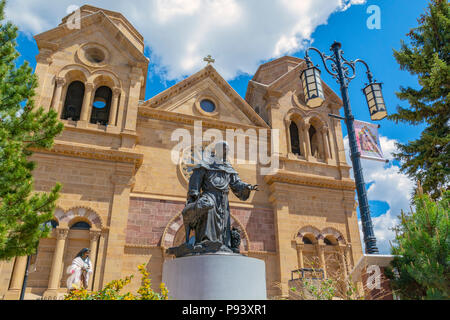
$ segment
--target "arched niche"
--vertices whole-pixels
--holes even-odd
[[[185,228],[183,222],[182,214],[180,212],[168,223],[163,233],[161,240],[161,246],[165,249],[178,246],[185,242]],[[248,252],[249,248],[249,238],[247,233],[244,227],[240,221],[231,213],[231,227],[237,227],[241,232],[241,244],[240,248],[242,253]]]

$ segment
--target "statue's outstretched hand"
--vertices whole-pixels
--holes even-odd
[[[259,191],[259,186],[257,185],[249,185],[249,189],[252,191]]]

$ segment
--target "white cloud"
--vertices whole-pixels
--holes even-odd
[[[398,224],[398,217],[402,209],[409,212],[410,204],[410,198],[414,185],[413,181],[403,174],[399,172],[399,167],[392,164],[387,165],[382,162],[361,159],[363,170],[364,179],[366,184],[372,183],[368,190],[367,195],[369,201],[384,201],[388,203],[389,207],[387,212],[377,217],[372,217],[374,232],[377,239],[377,245],[381,254],[390,254],[390,246],[389,241],[393,240],[395,236],[394,232],[390,229]],[[380,141],[383,152],[386,159],[393,160],[393,153],[396,152],[395,143],[397,141],[380,135]],[[346,151],[347,162],[351,164],[349,153],[348,137],[344,137],[344,143]],[[363,246],[361,222],[359,221],[361,239]]]
[[[169,80],[177,79],[193,74],[205,65],[202,58],[210,53],[216,60],[215,68],[227,79],[232,79],[240,72],[253,74],[261,62],[300,50],[306,41],[312,41],[311,35],[317,26],[324,24],[333,12],[346,10],[351,5],[365,3],[365,0],[191,0],[137,0],[129,1],[109,0],[90,0],[90,4],[99,7],[120,12],[143,34],[147,45],[151,48],[154,56],[149,58],[158,63],[156,70],[164,70],[163,77]],[[62,0],[54,1],[32,0],[16,0],[7,2],[6,15],[24,31],[34,35],[57,26],[69,7],[75,5],[80,6],[84,4],[85,0]]]

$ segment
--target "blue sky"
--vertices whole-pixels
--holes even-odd
[[[284,50],[275,50],[272,43],[261,45],[261,49],[246,46],[246,40],[258,36],[264,41],[264,36],[251,32],[253,26],[260,29],[270,22],[273,29],[283,22],[296,19],[280,9],[280,14],[269,22],[261,22],[261,16],[252,16],[245,3],[254,3],[250,11],[276,12],[273,3],[284,1],[262,2],[224,0],[221,9],[226,17],[247,17],[247,21],[236,20],[235,24],[247,23],[248,33],[230,30],[228,34],[221,30],[221,41],[210,40],[208,32],[214,35],[214,21],[192,27],[198,20],[196,13],[203,0],[184,1],[170,0],[162,12],[167,15],[159,27],[168,29],[165,38],[150,30],[158,28],[139,17],[140,13],[126,7],[118,1],[108,1],[92,0],[93,5],[122,12],[144,35],[147,47],[144,52],[151,60],[147,82],[146,99],[158,94],[183,78],[198,71],[205,64],[199,58],[211,54],[217,59],[215,66],[237,92],[244,98],[248,82],[252,77],[258,65],[285,54],[304,58],[304,47],[300,44],[281,46]],[[308,20],[309,16],[317,14],[319,17],[298,27],[293,23],[277,31],[278,40],[274,42],[279,48],[283,36],[296,40],[313,39],[313,46],[328,54],[330,46],[335,40],[341,42],[347,60],[362,59],[368,63],[376,79],[384,84],[383,91],[389,113],[393,112],[398,105],[406,106],[405,102],[399,101],[395,95],[401,85],[417,87],[417,79],[405,71],[401,71],[393,56],[393,49],[399,49],[401,40],[408,41],[406,34],[417,25],[417,19],[427,6],[428,0],[368,0],[345,0],[355,4],[343,11],[328,7],[331,0],[319,1],[304,0],[296,3],[301,7],[298,19]],[[393,234],[384,229],[392,225],[400,209],[406,209],[410,191],[412,185],[404,175],[398,173],[398,163],[383,164],[363,161],[372,214],[376,230],[383,243],[383,253],[387,253],[386,237],[391,239]],[[82,5],[76,1],[59,1],[52,9],[39,8],[47,6],[44,1],[22,0],[9,1],[6,15],[22,29],[18,39],[18,49],[21,55],[19,62],[27,61],[34,67],[36,63],[37,47],[31,36],[57,25],[61,18],[66,15],[66,9],[69,4]],[[381,120],[380,132],[387,156],[395,149],[394,141],[405,142],[417,138],[424,127],[396,124],[388,120]],[[359,66],[357,78],[351,82],[349,90],[352,110],[357,120],[370,121],[369,113],[361,90],[367,81],[364,66]],[[197,32],[205,39],[196,44],[198,49],[195,62],[184,69],[177,62],[185,57],[171,55],[183,49],[178,43],[182,43],[180,31],[185,28]],[[367,19],[372,15],[366,12],[369,5],[377,5],[381,11],[381,29],[371,29],[367,28]],[[341,93],[337,84],[325,71],[318,55],[312,52],[311,57],[322,70],[322,78],[337,94]],[[241,56],[244,63],[238,66],[232,64],[240,62],[234,55]],[[229,42],[236,37],[241,37],[240,43]],[[169,19],[185,15],[187,19],[181,20]],[[154,10],[155,4],[149,4],[149,12]],[[144,3],[139,0],[130,2],[130,8],[136,2]],[[395,189],[390,189],[389,185],[394,185]],[[305,3],[312,4],[305,8]],[[345,137],[346,130],[343,124]],[[307,12],[308,16],[301,14]]]

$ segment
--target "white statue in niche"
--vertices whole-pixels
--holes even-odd
[[[92,267],[91,262],[89,257],[90,249],[84,247],[77,255],[72,262],[72,263],[67,269],[67,274],[71,274],[68,278],[66,283],[69,290],[78,289],[82,288],[87,289],[89,281],[89,278],[92,273]]]

